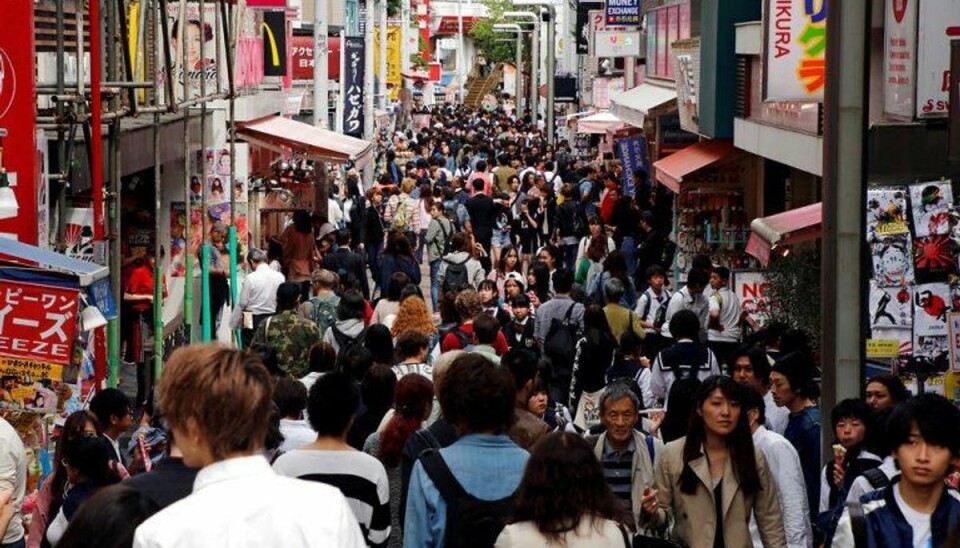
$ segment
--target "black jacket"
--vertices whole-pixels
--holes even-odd
[[[382,218],[379,211],[371,204],[366,208],[364,218],[365,228],[364,235],[364,239],[359,241],[364,241],[366,246],[378,246],[384,242],[384,227]]]
[[[363,255],[346,248],[339,248],[333,253],[328,253],[323,260],[323,267],[328,270],[337,273],[342,279],[345,275],[352,274],[357,277],[360,282],[361,289],[365,298],[369,298],[369,286],[365,269],[365,259]]]

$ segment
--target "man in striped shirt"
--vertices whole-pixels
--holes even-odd
[[[397,337],[395,351],[398,362],[392,369],[398,380],[408,374],[419,374],[433,381],[432,367],[426,363],[430,341],[428,335],[421,331],[412,329],[401,331]]]
[[[347,433],[359,403],[358,389],[343,372],[329,372],[318,380],[310,390],[307,408],[311,425],[318,435],[315,442],[280,456],[272,466],[279,475],[328,484],[338,488],[344,495],[358,522],[369,546],[385,546],[390,535],[389,485],[384,467],[376,458],[356,450],[347,443]]]

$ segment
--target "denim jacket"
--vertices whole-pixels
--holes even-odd
[[[497,500],[512,495],[519,486],[529,454],[518,446],[506,435],[471,434],[462,437],[451,445],[440,450],[440,454],[457,480],[470,495],[485,500]],[[408,548],[423,548],[443,546],[446,526],[446,503],[418,460],[414,466],[410,480],[404,524],[404,546]]]
[[[811,512],[811,517],[815,518],[819,506],[820,490],[821,424],[821,412],[818,406],[810,406],[796,413],[790,414],[784,436],[795,448],[799,456],[802,468],[807,492],[808,508]]]

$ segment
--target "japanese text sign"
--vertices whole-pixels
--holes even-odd
[[[346,36],[343,43],[344,51],[343,86],[344,91],[343,114],[343,133],[355,137],[362,137],[364,124],[364,96],[363,89],[365,74],[365,49],[364,36]]]
[[[919,21],[916,78],[917,82],[916,101],[917,116],[921,118],[944,118],[948,116],[950,83],[950,41],[960,36],[960,0],[924,0],[919,6]]]
[[[0,281],[0,356],[32,360],[64,365],[69,363],[77,326],[79,291],[74,289],[18,282]]]
[[[826,61],[825,56],[827,40],[826,32],[827,0],[767,0],[765,25],[766,63],[764,97],[766,101],[803,101],[822,102],[826,79]]]
[[[913,118],[915,111],[916,65],[917,43],[918,0],[886,0],[884,31],[884,113],[905,118]]]
[[[642,135],[617,140],[616,149],[621,160],[622,168],[623,194],[626,196],[633,196],[635,191],[634,174],[640,172],[649,174],[649,164],[646,138]]]
[[[635,26],[641,25],[641,0],[606,0],[605,13],[606,25]]]

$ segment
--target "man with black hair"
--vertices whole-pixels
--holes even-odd
[[[549,370],[550,376],[548,380],[551,398],[556,402],[566,401],[571,380],[576,341],[583,330],[584,306],[570,298],[570,293],[573,288],[573,272],[565,268],[559,268],[552,276],[556,296],[539,307],[536,314],[534,334],[543,354],[549,361]]]
[[[854,478],[847,493],[846,503],[848,504],[859,501],[862,496],[887,486],[900,473],[891,449],[890,442],[887,436],[887,423],[893,411],[892,407],[874,412],[868,419],[867,434],[864,444],[865,450],[882,458],[881,464],[875,468],[862,471],[858,476]]]
[[[476,316],[473,321],[473,329],[476,342],[470,352],[481,355],[489,360],[495,365],[501,365],[501,358],[497,353],[493,346],[496,342],[500,333],[499,324],[495,318],[487,314],[481,313]]]
[[[749,385],[762,395],[765,405],[766,428],[781,435],[785,432],[790,411],[775,404],[770,386],[771,363],[766,354],[759,346],[743,345],[734,353],[728,370],[730,375],[736,382]]]
[[[657,354],[664,346],[664,338],[661,333],[663,325],[666,321],[666,309],[672,295],[670,291],[665,288],[666,272],[658,263],[646,268],[645,273],[647,287],[638,299],[635,311],[645,332],[644,343],[644,357],[651,360],[655,358]]]
[[[895,408],[888,422],[887,435],[901,473],[890,485],[864,496],[845,510],[833,540],[833,548],[921,548],[947,546],[950,533],[960,526],[960,493],[944,484],[944,479],[960,458],[960,433],[954,425],[960,424],[960,411],[943,396],[927,393],[913,398]]]
[[[280,415],[280,431],[283,436],[284,440],[279,449],[281,453],[300,448],[316,440],[316,434],[304,418],[303,413],[307,406],[307,390],[304,384],[298,380],[285,377],[280,377],[274,386],[272,399]]]
[[[285,373],[297,378],[304,377],[309,371],[309,350],[321,337],[316,323],[303,317],[298,313],[301,291],[301,284],[292,282],[284,282],[277,288],[277,314],[268,318],[262,322],[254,334],[250,348],[255,351],[272,350],[276,357],[278,367]]]
[[[456,358],[440,383],[439,399],[443,415],[461,436],[456,442],[435,452],[425,452],[415,464],[410,478],[404,530],[404,547],[444,546],[448,542],[470,538],[479,546],[492,546],[510,515],[513,500],[529,456],[505,434],[513,422],[517,391],[508,376],[482,356],[466,353]],[[472,498],[468,499],[462,496],[463,491]]]
[[[133,424],[133,409],[130,399],[122,392],[115,388],[108,388],[98,392],[90,401],[90,411],[96,416],[102,430],[103,435],[111,445],[115,454],[116,461],[126,466],[130,463],[126,455],[119,448],[119,438],[130,429]]]
[[[688,310],[680,310],[672,317],[669,328],[676,336],[674,344],[658,354],[650,368],[650,392],[656,400],[664,402],[664,407],[668,404],[666,400],[673,382],[679,379],[697,378],[702,381],[713,375],[719,375],[721,372],[716,358],[710,349],[698,339],[700,324],[694,313]],[[639,373],[635,381],[640,384]],[[644,402],[649,405],[654,402]]]
[[[492,197],[484,192],[485,179],[475,178],[472,183],[473,196],[466,201],[465,206],[470,220],[469,224],[476,243],[480,244],[487,253],[487,257],[481,257],[481,263],[486,271],[490,270],[489,254],[495,221],[495,204]]]
[[[676,340],[676,336],[671,333],[670,322],[673,316],[680,310],[687,310],[696,315],[700,325],[699,332],[696,338],[701,341],[706,342],[709,314],[709,299],[703,294],[709,282],[709,274],[701,270],[691,270],[687,276],[687,282],[684,288],[674,293],[668,304],[662,331],[663,337]]]
[[[432,367],[426,363],[430,344],[430,338],[424,332],[408,328],[397,335],[395,346],[395,353],[398,363],[391,368],[395,374],[398,380],[409,374],[419,374],[433,381]]]
[[[789,441],[779,434],[766,429],[765,405],[763,398],[754,385],[742,384],[744,397],[742,404],[742,412],[746,413],[752,434],[754,446],[762,451],[767,462],[772,463],[771,472],[777,491],[788,546],[792,548],[807,548],[813,545],[810,515],[807,505],[806,490],[799,456]],[[751,516],[750,533],[755,548],[763,548],[759,532],[755,519]]]
[[[317,435],[313,443],[280,456],[273,464],[274,471],[283,476],[324,483],[340,489],[358,521],[369,546],[385,546],[390,533],[389,487],[385,469],[378,459],[352,448],[347,442],[347,434],[360,401],[357,386],[342,372],[331,372],[319,379],[310,390],[308,402],[309,421]]]
[[[730,276],[730,270],[722,265],[712,268],[709,279],[710,293],[709,299],[708,344],[723,366],[728,366],[732,354],[740,343],[741,334],[740,323],[742,310],[740,301],[736,294],[729,288]]]
[[[354,275],[360,282],[362,294],[369,300],[370,295],[369,286],[365,266],[365,260],[362,254],[355,252],[351,249],[352,238],[350,230],[346,229],[337,230],[336,237],[337,250],[332,253],[327,253],[323,261],[323,268],[337,274],[340,280],[344,280],[350,274]]]
[[[514,411],[515,419],[508,432],[508,436],[520,447],[526,450],[531,451],[537,443],[550,433],[550,427],[541,419],[528,411],[528,403],[538,379],[538,356],[534,351],[519,349],[512,349],[503,356],[501,364],[505,373],[509,375],[516,389],[515,407]]]

